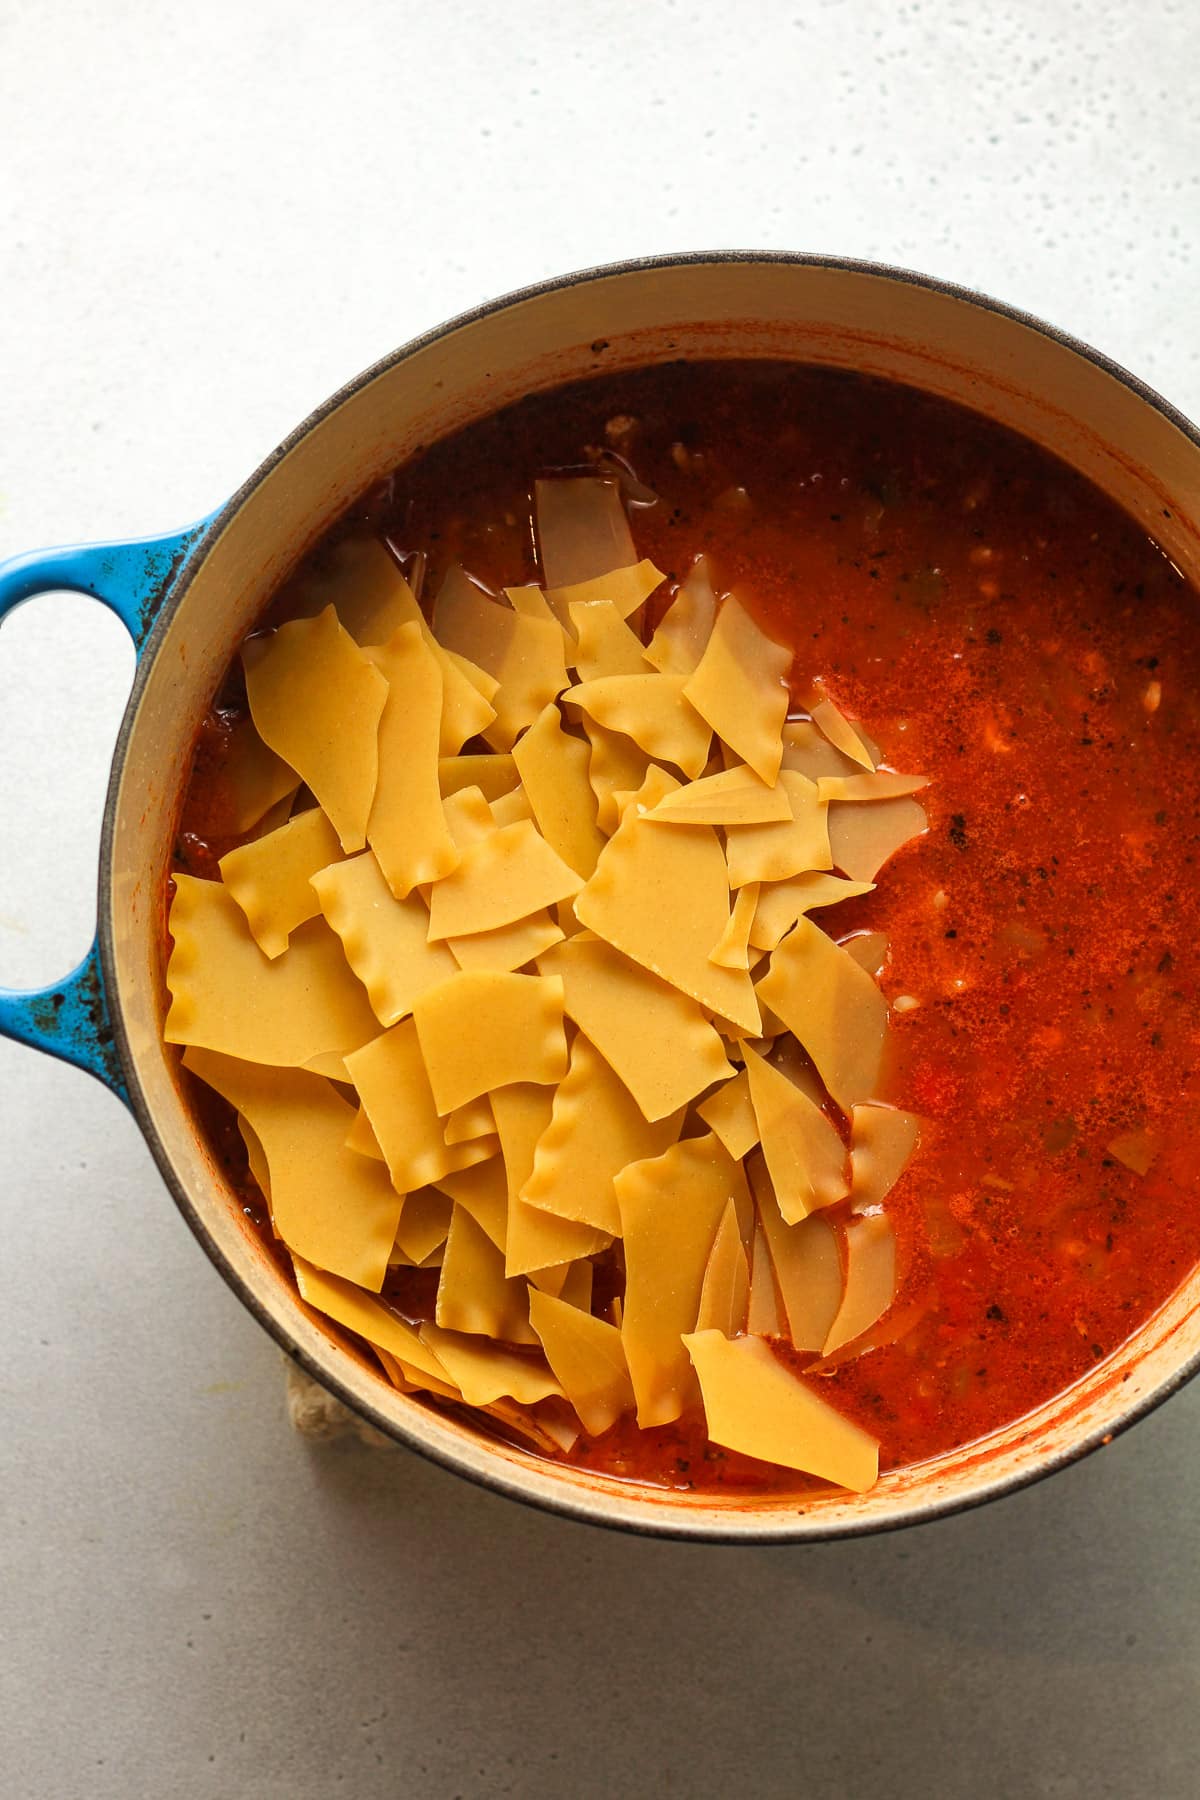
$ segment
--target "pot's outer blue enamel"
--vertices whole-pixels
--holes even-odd
[[[110,543],[63,547],[21,555],[0,565],[0,623],[22,603],[48,591],[75,591],[96,599],[116,615],[129,632],[139,659],[158,615],[172,587],[211,520],[206,519],[183,530],[161,536]],[[85,958],[64,980],[38,990],[20,991],[0,987],[0,1034],[51,1054],[93,1074],[129,1104],[128,1088],[113,1034],[98,944],[95,940]]]

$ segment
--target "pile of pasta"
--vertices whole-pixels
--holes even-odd
[[[711,1442],[860,1491],[876,1480],[879,1447],[771,1347],[781,1339],[825,1369],[864,1346],[896,1294],[895,1242],[883,1202],[918,1141],[919,1121],[877,1099],[889,1010],[876,978],[887,946],[869,932],[840,943],[811,916],[868,891],[886,858],[925,827],[917,778],[881,768],[877,747],[826,698],[789,719],[790,652],[767,636],[735,593],[718,598],[702,558],[664,603],[662,574],[636,555],[619,488],[606,478],[564,477],[537,484],[541,585],[490,592],[453,567],[426,612],[385,542],[347,537],[297,590],[296,617],[242,647],[249,711],[229,765],[244,842],[221,859],[219,881],[174,877],[166,1040],[186,1046],[184,1065],[230,1103],[304,1302],[368,1344],[394,1385],[488,1411],[543,1451],[561,1453],[632,1412],[643,1429],[669,1424],[702,1404]],[[436,1297],[423,1318],[402,1302],[405,1270],[435,1271]]]

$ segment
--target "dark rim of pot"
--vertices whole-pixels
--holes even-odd
[[[821,1542],[913,1527],[969,1510],[1028,1487],[1079,1460],[1134,1425],[1182,1387],[1200,1370],[1200,1352],[1102,1429],[1097,1429],[1032,1468],[987,1481],[967,1497],[904,1503],[901,1517],[822,1526],[819,1501],[798,1511],[795,1525],[764,1521],[761,1529],[722,1530],[719,1525],[691,1523],[682,1509],[657,1521],[610,1517],[603,1503],[564,1487],[561,1495],[532,1495],[503,1465],[483,1472],[425,1441],[418,1432],[395,1422],[303,1350],[271,1315],[213,1240],[191,1196],[175,1170],[150,1113],[125,1028],[115,970],[109,880],[117,793],[128,745],[155,655],[211,546],[266,477],[318,425],[384,373],[461,328],[559,290],[610,278],[689,266],[767,264],[835,270],[899,282],[951,298],[1018,323],[1094,365],[1125,386],[1200,448],[1198,427],[1146,383],[1086,343],[1031,314],[960,285],[887,264],[820,254],[746,250],[666,254],[592,267],[509,292],[462,313],[405,344],[342,386],[289,434],[221,508],[191,550],[160,611],[142,652],[117,740],[102,824],[98,908],[100,954],[118,1050],[134,1115],[181,1213],[213,1264],[244,1305],[292,1359],[351,1410],[392,1439],[479,1485],[541,1510],[638,1535],[720,1543]]]

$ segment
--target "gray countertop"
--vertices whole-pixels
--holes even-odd
[[[199,1797],[719,1795],[1193,1797],[1200,1749],[1200,1390],[1193,1389],[1088,1463],[999,1505],[905,1535],[809,1549],[720,1550],[622,1538],[518,1509],[398,1450],[306,1445],[285,1422],[281,1359],[192,1243],[123,1108],[84,1076],[0,1044],[3,1367],[0,1371],[0,1790],[22,1800]],[[0,10],[0,556],[42,543],[165,530],[214,506],[312,405],[367,362],[457,309],[539,276],[626,254],[731,245],[817,249],[896,261],[977,286],[1073,329],[1199,413],[1200,114],[1191,90],[1198,31],[1188,0],[1124,4],[718,4],[352,1],[325,11],[272,0],[182,5],[45,0]],[[105,770],[132,663],[118,626],[77,597],[26,607],[0,640],[0,979],[17,984],[57,977],[87,942]]]

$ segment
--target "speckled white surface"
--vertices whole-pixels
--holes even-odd
[[[1,1045],[0,1366],[0,1791],[17,1798],[488,1796],[1005,1796],[1193,1800],[1200,1739],[1200,1391],[1190,1391],[1099,1458],[1005,1504],[913,1534],[837,1547],[745,1552],[629,1541],[518,1510],[400,1452],[305,1448],[284,1425],[279,1357],[192,1244],[120,1105],[82,1076]],[[332,9],[261,0],[184,5],[11,0],[0,15],[0,550],[173,527],[217,503],[312,405],[361,366],[455,310],[544,274],[629,254],[736,244],[818,249],[897,261],[980,287],[1076,330],[1199,414],[1200,115],[1190,80],[1199,34],[1191,0],[776,4],[346,1]],[[0,979],[57,976],[86,943],[104,771],[132,662],[117,625],[76,599],[24,608],[0,641]]]

